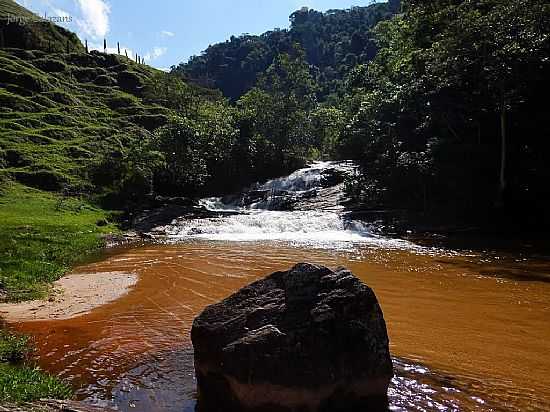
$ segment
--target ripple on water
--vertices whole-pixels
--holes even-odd
[[[196,383],[193,366],[193,354],[191,349],[168,351],[151,359],[146,359],[115,381],[107,381],[102,385],[87,388],[78,394],[91,404],[103,407],[114,407],[121,411],[191,412],[195,410],[196,402]],[[494,408],[480,397],[468,393],[467,389],[461,389],[453,385],[452,378],[441,376],[420,365],[394,357],[395,376],[392,380],[388,392],[391,411],[401,412],[412,411],[486,411]]]
[[[518,262],[514,259],[479,261],[475,257],[456,254],[421,254],[416,251],[360,247],[351,252],[298,247],[276,242],[217,242],[196,240],[172,245],[151,245],[114,252],[104,260],[76,269],[84,273],[130,271],[140,274],[140,281],[128,295],[87,315],[65,321],[33,322],[18,325],[22,330],[35,336],[40,366],[69,380],[78,388],[78,396],[92,403],[116,405],[122,411],[152,411],[193,410],[194,385],[189,333],[193,319],[206,305],[222,299],[241,287],[273,271],[285,269],[300,261],[348,267],[375,290],[384,311],[396,367],[396,376],[392,383],[390,397],[393,410],[550,410],[550,393],[548,345],[550,338],[550,283],[527,280],[520,282],[479,275],[485,271],[498,269],[502,272],[512,269],[528,273],[533,266],[539,271],[545,271],[544,262]]]

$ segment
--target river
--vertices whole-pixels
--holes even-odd
[[[257,198],[223,203],[221,199],[204,199],[203,204],[212,210],[230,212],[222,217],[190,220],[180,219],[156,230],[158,241],[143,245],[107,250],[101,260],[73,269],[78,274],[120,271],[137,273],[141,279],[127,295],[88,314],[68,320],[27,322],[17,325],[18,329],[33,335],[37,348],[37,360],[43,368],[68,380],[77,388],[77,397],[93,404],[115,407],[122,411],[193,411],[195,387],[191,345],[189,334],[193,318],[206,306],[223,298],[259,277],[303,261],[347,267],[374,289],[380,301],[388,328],[396,373],[390,389],[391,410],[446,411],[505,411],[550,410],[550,260],[545,256],[517,251],[512,253],[460,250],[422,246],[405,240],[382,236],[375,225],[347,219],[339,202],[327,201],[342,194],[342,183],[327,184],[326,170],[352,172],[350,164],[315,163],[289,176],[254,187]],[[280,210],[291,198],[292,211]]]

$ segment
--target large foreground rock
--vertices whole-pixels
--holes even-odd
[[[386,328],[381,309],[373,291],[346,269],[333,270],[309,264],[298,264],[288,272],[277,272],[242,289],[222,302],[208,307],[195,319],[191,334],[194,347],[200,411],[252,411],[256,412],[303,411],[375,411],[387,409],[387,389],[393,374]]]

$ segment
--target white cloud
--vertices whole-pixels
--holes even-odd
[[[165,47],[154,47],[154,49],[143,56],[146,62],[150,62],[160,57],[166,53],[168,49]]]
[[[162,36],[169,37],[174,37],[175,35],[175,33],[170,31],[164,30],[162,30],[161,33]]]
[[[77,19],[77,23],[84,34],[86,34],[94,38],[98,38],[105,37],[109,30],[109,15],[111,11],[108,3],[104,0],[76,0],[82,15],[82,19]]]
[[[52,7],[52,11],[54,12],[56,16],[62,17],[66,17],[66,18],[70,17],[70,15],[67,11],[54,7]]]

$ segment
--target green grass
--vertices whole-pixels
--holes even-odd
[[[59,191],[68,185],[73,191],[90,192],[89,170],[101,159],[125,150],[129,142],[138,140],[152,129],[165,123],[172,112],[168,109],[146,101],[141,96],[141,89],[149,78],[157,74],[157,70],[144,65],[139,65],[122,56],[114,55],[75,53],[47,53],[37,50],[27,51],[24,55],[20,49],[1,49],[0,54],[0,166],[16,180],[28,186],[49,191]],[[115,85],[105,87],[95,84],[101,76],[114,79]]]
[[[5,363],[17,363],[23,361],[30,352],[29,339],[27,336],[12,334],[4,330],[0,330],[0,362]]]
[[[91,205],[85,201],[74,198],[64,198],[56,194],[44,192],[13,183],[7,183],[0,199],[0,280],[8,301],[20,301],[45,297],[49,290],[49,283],[58,279],[75,263],[102,247],[101,234],[117,231],[113,225],[98,226],[97,223],[109,218],[108,213]]]
[[[105,159],[120,158],[127,148],[149,135],[152,129],[163,124],[173,112],[143,97],[143,90],[150,79],[154,79],[161,72],[146,65],[138,64],[123,56],[87,53],[75,34],[48,22],[29,22],[34,15],[11,0],[0,0],[0,16],[13,15],[27,18],[27,24],[7,26],[5,19],[0,19],[0,29],[5,33],[0,50],[0,300],[17,301],[42,298],[49,294],[51,282],[59,278],[75,264],[102,247],[101,234],[117,231],[115,225],[97,225],[110,217],[108,213],[77,197],[66,198],[58,193],[80,193],[98,198],[117,189],[115,182],[96,182],[94,172]],[[43,397],[64,398],[70,396],[70,388],[61,382],[22,362],[28,350],[28,339],[3,332],[0,324],[0,403],[28,401]],[[190,85],[198,95],[210,96],[211,92]]]
[[[0,3],[0,15],[12,15],[26,17],[33,17],[35,18],[39,16],[34,14],[27,9],[19,5],[12,0],[2,0]]]
[[[72,393],[72,389],[57,378],[46,374],[36,367],[22,366],[23,367],[0,363],[0,400],[4,402],[27,402],[37,400],[44,398],[55,399],[66,399],[70,397]]]
[[[58,379],[43,372],[38,368],[27,365],[23,362],[30,352],[29,339],[25,336],[14,335],[4,331],[0,331],[0,402],[27,402],[45,398],[68,399],[72,394],[72,390],[69,386]]]

